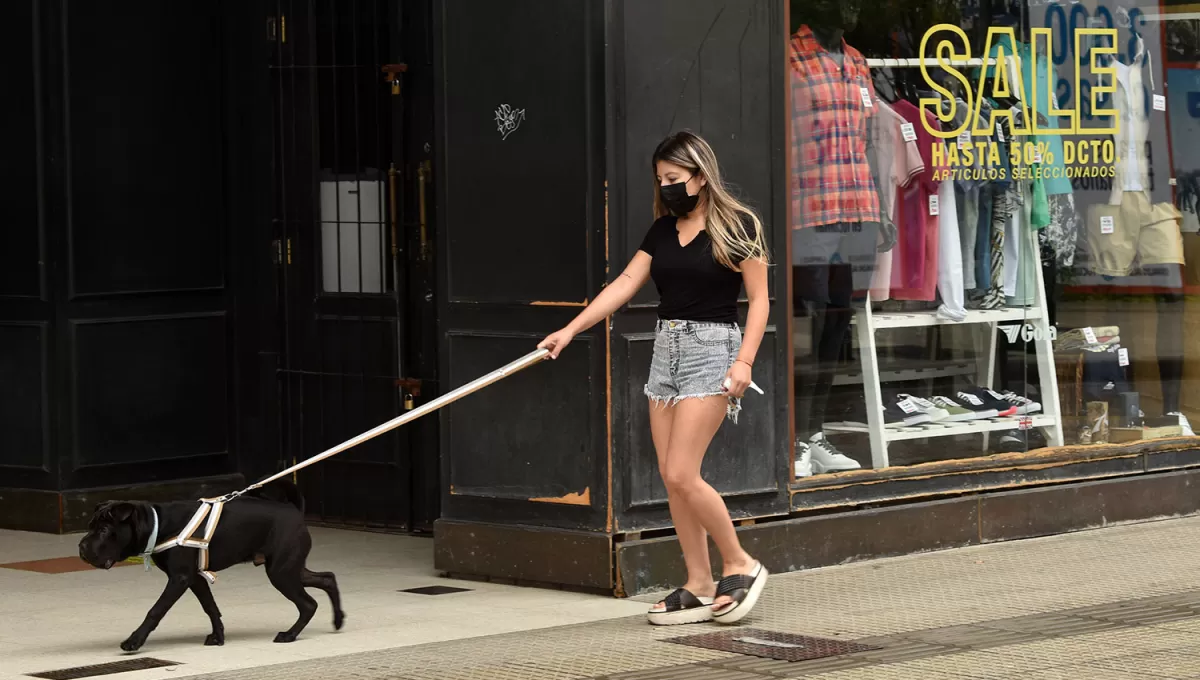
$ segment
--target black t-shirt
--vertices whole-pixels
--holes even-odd
[[[737,303],[743,281],[741,273],[725,267],[714,260],[708,231],[700,231],[692,241],[685,246],[680,246],[675,216],[664,216],[653,223],[639,249],[652,257],[650,273],[660,296],[658,315],[660,319],[726,323],[738,323]],[[746,224],[748,231],[753,229],[752,224]]]

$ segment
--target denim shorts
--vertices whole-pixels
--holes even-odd
[[[685,399],[724,396],[723,382],[740,349],[742,339],[740,330],[736,324],[658,320],[652,362],[644,393],[655,405],[672,406]],[[741,407],[739,398],[728,397],[727,417],[736,424]]]

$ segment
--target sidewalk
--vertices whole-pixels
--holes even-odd
[[[156,569],[148,573],[140,565],[115,567],[108,572],[90,569],[76,558],[79,534],[61,536],[0,530],[0,564],[68,558],[60,562],[44,562],[38,567],[73,566],[82,570],[48,574],[0,567],[0,680],[10,680],[30,673],[153,657],[179,663],[175,667],[102,676],[107,680],[170,678],[413,645],[627,617],[645,611],[642,604],[591,595],[441,579],[433,569],[433,540],[425,538],[312,528],[314,545],[308,564],[314,569],[336,573],[347,617],[343,631],[333,632],[329,599],[319,591],[312,592],[320,608],[297,642],[274,645],[273,636],[296,621],[297,609],[271,586],[262,568],[244,564],[221,572],[212,590],[227,632],[224,647],[203,647],[204,638],[212,630],[195,597],[188,592],[174,606],[139,653],[127,656],[118,645],[137,627],[164,587],[166,578]],[[470,591],[435,596],[402,591],[431,586],[450,586]]]
[[[389,678],[397,680],[570,680],[601,677],[616,680],[751,680],[813,676],[828,680],[1011,678],[1023,680],[1139,680],[1200,677],[1200,517],[1124,526],[1029,541],[998,544],[774,576],[756,613],[735,630],[709,625],[665,629],[648,627],[639,613],[646,604],[514,589],[513,604],[529,598],[579,598],[550,605],[541,614],[568,617],[593,606],[616,618],[555,627],[545,619],[532,622],[520,607],[480,606],[477,592],[432,597],[421,609],[395,600],[395,589],[346,596],[347,628],[340,634],[330,632],[325,604],[298,643],[271,648],[269,634],[291,618],[286,605],[272,604],[268,614],[237,600],[245,596],[264,603],[278,598],[256,573],[233,596],[220,581],[216,589],[229,633],[225,648],[200,648],[205,622],[195,602],[182,601],[139,655],[181,662],[178,666],[110,676],[113,680],[177,678],[212,666],[211,658],[244,657],[243,669],[196,676],[198,680],[305,680],[309,678]],[[155,583],[126,602],[82,589],[105,612],[98,623],[103,630],[81,641],[72,633],[41,641],[46,668],[63,668],[89,650],[94,663],[122,658],[115,646],[156,595],[162,578],[146,577]],[[783,632],[871,646],[871,650],[795,663],[665,642],[670,638],[726,632],[745,640],[743,648],[758,653],[812,649],[761,645]],[[434,621],[455,621],[462,629],[461,639],[422,644],[421,631]],[[363,635],[389,639],[391,648],[344,655],[346,646]],[[6,660],[24,634],[6,626],[0,652]],[[480,636],[473,631],[497,621],[527,630]],[[364,554],[362,570],[386,570],[386,563]],[[95,617],[85,605],[63,619]],[[344,566],[338,578],[351,579],[353,570]],[[393,622],[379,627],[383,615]]]

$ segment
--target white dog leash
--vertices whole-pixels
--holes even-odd
[[[539,349],[513,362],[387,422],[238,491],[216,498],[200,498],[200,506],[178,536],[156,544],[159,527],[157,514],[154,510],[154,528],[143,555],[148,571],[150,555],[176,547],[196,548],[198,552],[198,572],[211,584],[215,583],[216,575],[208,569],[208,548],[220,519],[224,504],[236,498],[320,461],[386,433],[398,427],[439,409],[472,393],[547,359],[550,353],[547,349]],[[207,517],[203,538],[196,538],[195,534]]]
[[[215,583],[217,575],[209,570],[208,549],[220,519],[224,504],[248,492],[266,485],[320,461],[386,433],[402,425],[428,414],[483,388],[547,359],[550,353],[548,349],[539,349],[513,362],[387,422],[238,491],[216,498],[200,498],[200,506],[182,531],[175,537],[156,544],[159,527],[157,512],[152,509],[154,516],[154,528],[143,555],[148,571],[150,555],[176,547],[196,548],[198,552],[198,572],[211,584]],[[203,538],[196,538],[195,534],[207,518]],[[765,392],[752,381],[749,387],[760,394]],[[728,389],[732,382],[727,377],[724,386]]]

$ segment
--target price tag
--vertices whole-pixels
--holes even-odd
[[[898,401],[898,405],[904,412],[909,414],[917,412],[918,408],[916,404],[909,399],[906,399],[899,402]]]
[[[966,148],[970,146],[971,142],[971,136],[969,130],[964,130],[958,137],[957,144],[960,149]]]
[[[903,123],[901,126],[902,135],[905,142],[917,141],[917,137],[913,123]]]
[[[1101,234],[1113,234],[1115,230],[1115,222],[1113,216],[1101,216]]]
[[[1033,425],[1033,418],[1026,416],[1022,416],[1018,421],[1018,430],[1028,430],[1032,429]]]
[[[860,92],[864,107],[867,108],[873,108],[873,103],[869,88],[864,87],[860,87]]]
[[[1040,148],[1035,147],[1030,161],[1034,164],[1042,164],[1043,160],[1042,152]]]
[[[1153,109],[1157,111],[1166,111],[1166,97],[1163,95],[1153,95]]]
[[[999,142],[1003,143],[1007,142],[1005,136],[1002,126],[997,126],[996,129],[998,137]]]
[[[1085,327],[1083,331],[1084,338],[1086,343],[1090,345],[1098,344],[1098,340],[1094,330],[1090,327]]]
[[[1128,366],[1130,363],[1128,349],[1126,348],[1122,348],[1118,350],[1118,358],[1119,366],[1124,367]]]
[[[940,214],[939,197],[936,195],[929,195],[929,215],[933,216],[937,216]]]

